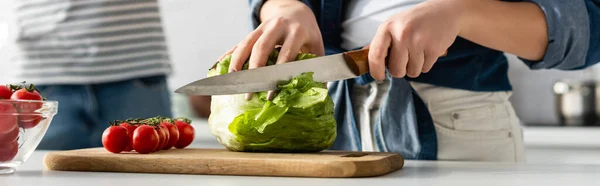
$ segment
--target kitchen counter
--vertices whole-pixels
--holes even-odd
[[[106,173],[96,172],[69,172],[44,170],[42,161],[46,151],[36,151],[28,161],[14,174],[0,176],[0,182],[2,186],[87,186],[105,185],[116,186],[122,185],[126,186],[139,185],[149,186],[160,185],[176,186],[181,185],[204,185],[241,186],[254,185],[271,186],[342,185],[349,186],[376,185],[404,185],[408,186],[423,185],[431,186],[436,185],[458,185],[462,186],[477,185],[484,185],[488,186],[495,185],[503,186],[510,185],[542,185],[546,186],[557,185],[589,185],[600,184],[597,179],[600,174],[600,165],[580,165],[526,164],[522,165],[495,163],[479,163],[434,161],[430,162],[420,161],[407,161],[403,169],[384,176],[371,178],[333,179],[315,178],[258,177],[244,176],[183,175],[167,174]]]
[[[369,184],[378,185],[458,185],[462,186],[475,185],[528,185],[600,185],[597,179],[600,175],[600,128],[568,128],[546,127],[526,127],[524,131],[525,141],[527,148],[527,164],[480,163],[472,162],[422,161],[406,161],[404,168],[398,171],[384,176],[372,178],[341,179],[263,177],[233,176],[148,174],[121,173],[77,172],[66,172],[45,170],[42,163],[43,157],[47,151],[35,151],[32,156],[15,174],[0,176],[0,186],[39,186],[43,185],[52,186],[82,186],[109,185],[113,186],[124,185],[130,186],[135,185],[151,186],[156,185],[222,185],[227,186],[259,184],[263,186],[328,185],[337,185],[356,186]],[[199,120],[193,123],[196,129],[196,139],[190,147],[197,148],[223,148],[212,135],[205,121]]]

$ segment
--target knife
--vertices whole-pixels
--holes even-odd
[[[278,85],[287,82],[294,77],[306,72],[313,72],[313,80],[317,82],[328,82],[354,78],[369,72],[368,58],[369,48],[364,49],[349,51],[338,54],[302,60],[281,64],[240,71],[201,79],[183,86],[175,91],[177,93],[191,95],[225,95],[276,90]],[[440,57],[446,56],[448,51],[447,49]],[[386,56],[386,67],[389,59]],[[212,68],[216,68],[214,64]]]
[[[292,62],[246,70],[204,78],[188,84],[176,90],[176,93],[191,95],[225,95],[276,90],[279,84],[287,82],[294,77],[306,72],[313,72],[313,80],[316,82],[328,82],[353,78],[357,77],[369,71],[368,60],[368,49],[361,49],[337,54],[302,60]]]

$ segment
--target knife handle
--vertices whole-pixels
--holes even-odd
[[[345,60],[348,64],[348,65],[355,74],[360,75],[369,72],[369,68],[368,57],[369,49],[367,48],[368,49],[355,50],[342,53],[345,55],[343,55],[345,59]],[[388,55],[385,59],[385,65],[387,68],[388,64]],[[448,51],[447,50],[439,57],[443,57],[446,56]]]
[[[348,65],[351,69],[356,75],[361,75],[366,73],[369,72],[369,68],[368,57],[369,49],[367,48],[368,49],[355,50],[342,53]]]

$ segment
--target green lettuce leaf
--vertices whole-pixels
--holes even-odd
[[[313,81],[312,72],[307,72],[291,79],[288,83],[279,85],[279,92],[273,101],[267,101],[267,92],[259,92],[249,101],[245,100],[244,94],[212,96],[211,111],[209,122],[211,130],[221,144],[233,151],[287,152],[315,152],[323,150],[331,146],[336,138],[336,122],[333,115],[333,103],[324,84]],[[214,68],[209,71],[209,76],[224,74],[228,73],[229,62],[231,58],[228,56],[221,61]],[[273,51],[269,57],[266,65],[274,65],[279,52]],[[317,56],[312,54],[299,54],[295,60],[311,59]],[[247,62],[245,68],[247,69]]]

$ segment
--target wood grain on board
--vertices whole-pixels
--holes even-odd
[[[317,153],[262,153],[234,152],[223,149],[174,149],[147,154],[140,154],[133,152],[114,154],[109,152],[102,148],[93,148],[74,150],[49,152],[44,159],[46,169],[64,171],[126,172],[135,173],[197,174],[216,175],[266,176],[311,177],[370,177],[383,175],[401,169],[404,164],[404,159],[398,154],[393,153],[325,151]]]

